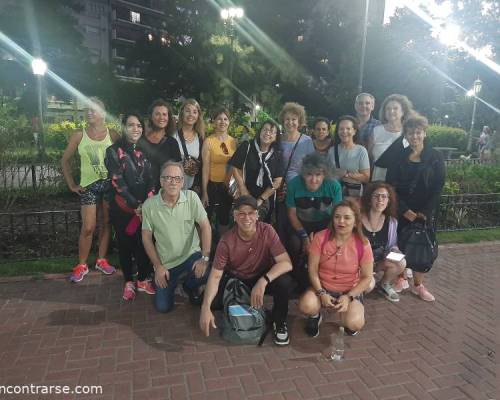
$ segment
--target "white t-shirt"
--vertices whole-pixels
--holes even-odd
[[[200,155],[200,151],[199,138],[196,134],[194,139],[191,143],[186,142],[186,148],[189,155],[194,158],[198,159]],[[185,174],[184,178],[184,182],[183,189],[186,190],[191,188],[194,182],[194,176],[190,176]],[[178,132],[175,132],[173,136],[176,140],[178,144],[181,155],[183,160],[185,159],[184,151],[182,145]]]
[[[387,131],[383,125],[379,125],[374,128],[373,133],[373,141],[372,156],[374,161],[377,161],[378,159],[387,149],[394,141],[400,137],[401,132],[393,132]],[[373,170],[371,181],[385,181],[387,169],[375,166]]]

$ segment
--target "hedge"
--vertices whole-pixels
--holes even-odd
[[[427,136],[431,144],[435,147],[452,147],[457,148],[458,151],[462,152],[466,151],[468,138],[467,136],[467,132],[462,129],[450,127],[442,125],[430,125],[427,130]]]

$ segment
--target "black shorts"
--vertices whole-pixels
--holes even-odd
[[[348,292],[349,291],[343,292],[331,291],[327,291],[328,294],[337,299],[342,295],[346,295]],[[358,300],[361,304],[364,304],[364,294],[359,294],[361,295],[354,296],[353,295],[354,299]]]

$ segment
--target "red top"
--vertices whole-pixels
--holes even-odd
[[[244,240],[238,235],[236,226],[223,235],[217,247],[213,263],[213,268],[220,270],[225,270],[243,280],[250,279],[261,275],[272,267],[275,263],[274,257],[278,256],[286,252],[286,251],[273,227],[269,224],[257,221],[256,226],[256,234],[249,240]]]
[[[327,241],[321,250],[325,235],[329,230],[324,230],[314,235],[309,251],[316,255],[320,255],[319,266],[319,278],[323,288],[330,291],[345,292],[353,288],[359,282],[360,270],[360,264],[365,265],[374,262],[371,246],[369,242],[363,244],[363,255],[360,262],[355,239],[353,235],[338,249],[335,239]]]

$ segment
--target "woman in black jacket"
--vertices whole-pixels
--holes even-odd
[[[152,268],[143,246],[141,238],[141,207],[143,202],[154,193],[155,182],[153,181],[151,164],[142,151],[137,147],[137,143],[142,136],[143,126],[138,114],[128,113],[122,118],[123,136],[117,142],[107,148],[105,162],[112,185],[110,195],[110,217],[115,230],[118,241],[119,258],[125,281],[123,300],[134,300],[136,289],[151,295],[156,292],[148,277],[152,272]],[[138,269],[137,285],[133,280],[132,258],[134,258]]]
[[[435,216],[438,209],[441,194],[445,181],[445,165],[441,153],[434,149],[425,139],[428,122],[425,117],[417,115],[407,119],[403,126],[403,134],[410,144],[402,153],[400,159],[389,167],[386,178],[387,182],[393,185],[398,196],[399,208],[399,214],[398,233],[416,219],[424,220],[429,228],[435,230]],[[435,301],[434,296],[423,286],[423,272],[415,271],[412,292],[426,301]],[[413,269],[411,265],[407,266]]]

